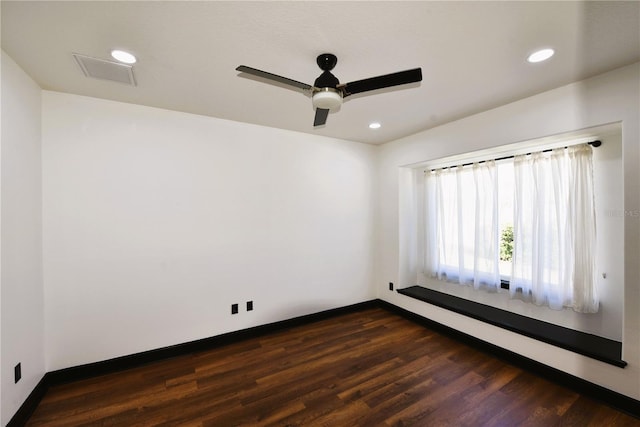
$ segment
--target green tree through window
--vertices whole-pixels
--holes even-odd
[[[511,261],[513,256],[513,225],[508,225],[501,231],[500,256],[500,261]]]

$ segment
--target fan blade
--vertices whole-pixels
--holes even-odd
[[[339,85],[337,89],[342,89],[344,97],[354,94],[389,87],[411,83],[418,82],[422,80],[421,68],[408,70],[370,78],[347,83],[343,85]]]
[[[249,74],[266,79],[274,81],[299,88],[305,90],[311,90],[312,86],[307,84],[284,77],[250,67],[241,65],[236,68],[236,71],[238,71]]]
[[[320,126],[325,124],[330,110],[328,109],[316,108],[316,111],[314,121],[314,126]]]

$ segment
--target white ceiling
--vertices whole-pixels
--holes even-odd
[[[271,2],[113,1],[107,2],[1,1],[1,47],[44,89],[133,103],[374,144],[382,143],[640,60],[640,2],[332,2]],[[239,75],[235,68],[242,64],[311,84],[321,72],[314,61],[317,55],[326,51],[337,55],[339,61],[333,72],[342,83],[422,66],[423,82],[349,97],[338,112],[330,113],[326,126],[314,128],[311,100],[301,92]],[[112,48],[122,48],[133,52],[139,60],[134,69],[138,87],[86,78],[70,54],[79,53],[108,60]],[[540,47],[553,47],[558,53],[546,63],[532,65],[525,61],[528,54]],[[367,126],[370,121],[379,121],[383,127],[374,131]]]

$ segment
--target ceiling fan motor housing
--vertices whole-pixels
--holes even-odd
[[[314,86],[318,88],[323,88],[327,87],[336,88],[339,83],[339,81],[332,73],[328,71],[324,71],[314,82]]]
[[[343,99],[342,92],[337,89],[339,81],[330,71],[334,68],[337,62],[337,57],[332,54],[327,53],[317,56],[317,65],[324,71],[314,82],[314,93],[312,99],[313,106],[317,108],[330,110],[338,108],[342,103]]]

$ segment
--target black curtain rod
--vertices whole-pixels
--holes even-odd
[[[483,163],[489,160],[481,160],[483,161],[473,162],[467,163],[460,165],[449,166],[441,168],[431,169],[432,172],[438,169],[446,169],[456,167],[461,167],[470,166],[476,163]],[[594,147],[598,147],[602,145],[602,143],[600,140],[597,140],[586,143]],[[493,161],[498,161],[502,160],[511,159],[515,157],[515,155],[508,156],[493,159]],[[540,152],[549,152],[554,149],[547,149]],[[529,155],[532,153],[527,153],[524,155]],[[565,146],[564,149],[569,148]]]

